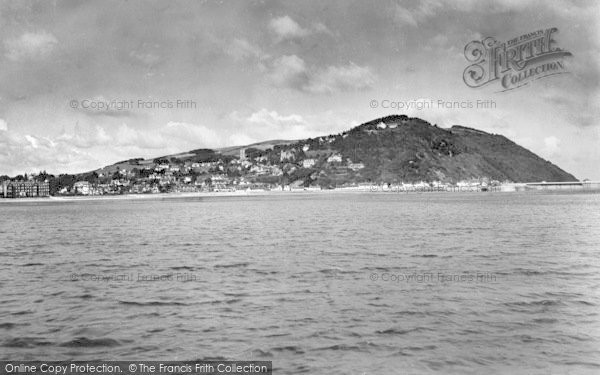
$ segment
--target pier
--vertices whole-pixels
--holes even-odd
[[[600,190],[600,181],[591,181],[586,180],[582,181],[556,182],[532,182],[524,183],[506,184],[502,185],[502,191],[520,191],[543,190]]]

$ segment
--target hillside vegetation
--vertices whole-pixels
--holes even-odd
[[[243,179],[253,182],[284,185],[293,183],[330,187],[361,182],[390,183],[438,182],[449,183],[478,179],[518,182],[551,181],[576,181],[575,177],[501,135],[497,135],[461,126],[454,126],[448,129],[440,128],[421,119],[397,114],[368,122],[342,133],[303,140],[288,141],[284,140],[267,141],[244,147],[240,146],[214,150],[210,149],[200,149],[150,160],[132,159],[94,171],[107,177],[119,170],[134,170],[137,175],[144,175],[143,170],[151,170],[162,165],[182,166],[177,175],[191,173],[194,181],[198,178],[206,178],[218,174],[231,179]],[[210,167],[203,169],[193,168],[196,162]],[[245,149],[245,159],[240,161],[240,152]]]

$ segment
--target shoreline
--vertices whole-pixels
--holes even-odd
[[[320,194],[343,193],[372,193],[368,191],[317,190],[281,191],[252,190],[254,191],[213,192],[196,192],[174,193],[142,194],[103,195],[75,196],[55,196],[43,197],[21,198],[0,198],[0,203],[20,202],[24,203],[31,202],[66,202],[89,201],[119,201],[126,200],[130,201],[141,200],[162,200],[192,198],[221,197],[237,197],[260,196],[286,195],[293,194]]]
[[[525,190],[517,191],[513,190],[479,191],[475,190],[471,191],[407,191],[379,190],[375,191],[368,189],[332,189],[330,190],[306,190],[284,191],[253,190],[249,191],[207,192],[162,193],[154,194],[134,194],[112,195],[68,196],[56,196],[24,198],[0,198],[0,204],[5,203],[31,203],[54,202],[63,203],[85,201],[136,201],[165,200],[193,198],[228,197],[278,196],[291,195],[314,195],[337,194],[373,194],[377,193],[384,194],[414,194],[418,195],[429,194],[444,194],[503,193],[558,193],[562,192],[573,193],[598,193],[600,190],[576,189],[544,190]]]

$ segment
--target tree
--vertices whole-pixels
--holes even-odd
[[[76,177],[74,175],[66,174],[60,174],[58,178],[57,190],[61,190],[63,188],[72,189],[73,186],[76,181]]]
[[[98,182],[99,177],[97,173],[94,170],[93,172],[86,174],[83,178],[83,180],[88,182],[92,184],[97,184]]]

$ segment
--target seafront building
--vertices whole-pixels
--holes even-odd
[[[76,193],[84,195],[89,195],[91,191],[90,184],[88,181],[78,181],[73,185],[73,189]]]
[[[39,197],[47,197],[50,195],[49,182],[22,181],[3,181],[0,193],[1,198],[16,198]]]

